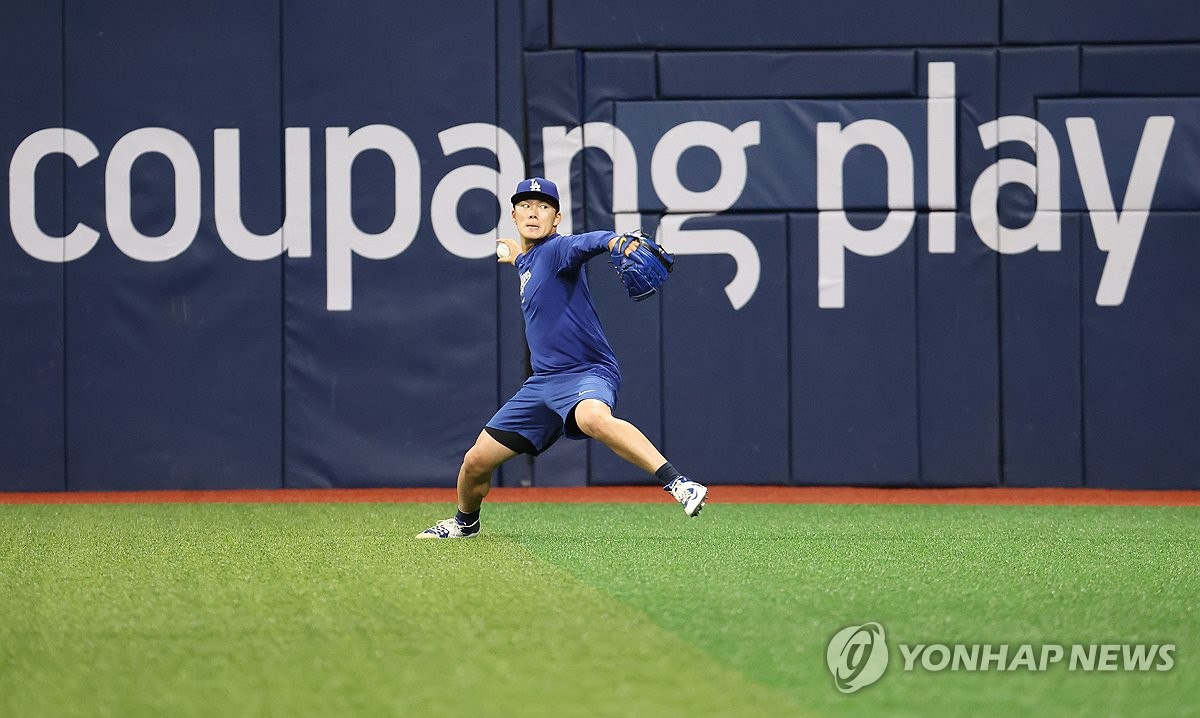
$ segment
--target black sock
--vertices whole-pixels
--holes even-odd
[[[656,478],[663,484],[668,484],[672,481],[682,476],[672,465],[669,461],[662,465],[655,473]]]
[[[475,523],[479,520],[480,510],[470,513],[465,513],[460,510],[457,510],[455,518],[460,524],[469,526]]]

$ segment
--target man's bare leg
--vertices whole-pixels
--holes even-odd
[[[492,472],[503,463],[518,454],[494,439],[485,431],[481,432],[473,446],[465,453],[457,481],[458,505],[459,513],[454,517],[439,522],[416,536],[422,539],[445,539],[470,538],[478,535],[480,530],[478,515],[483,499],[489,493]]]
[[[611,407],[599,400],[586,399],[575,406],[575,422],[583,433],[602,442],[623,459],[651,474],[658,474],[660,469],[679,480],[662,479],[669,482],[665,487],[680,503],[689,517],[695,517],[704,506],[708,491],[707,487],[679,475],[660,452],[636,426],[612,415]]]
[[[580,402],[575,409],[575,421],[583,433],[602,442],[623,459],[653,475],[667,460],[662,454],[637,427],[626,421],[613,416],[611,408],[603,402],[595,399],[587,399]]]
[[[479,510],[483,500],[489,492],[492,473],[502,464],[518,454],[497,441],[485,431],[481,431],[474,445],[466,452],[457,478],[458,509],[464,513],[473,513]]]

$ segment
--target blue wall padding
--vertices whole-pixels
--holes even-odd
[[[8,1],[0,10],[0,159],[11,171],[0,176],[0,490],[368,486],[449,486],[484,424],[530,372],[516,272],[490,257],[491,232],[513,235],[510,197],[516,175],[547,174],[545,129],[617,131],[633,145],[633,163],[619,166],[599,148],[578,153],[553,179],[572,190],[572,231],[659,227],[666,214],[695,215],[667,248],[680,250],[680,267],[660,297],[632,304],[603,257],[589,265],[596,304],[625,373],[616,414],[633,422],[683,470],[717,483],[1195,487],[1200,471],[1194,279],[1200,271],[1200,16],[1194,0],[936,0],[809,3],[634,0],[451,0],[432,6],[365,0],[353,9],[300,2],[179,4]],[[199,165],[200,226],[178,257],[137,260],[105,204],[121,191],[105,178],[115,144],[146,127],[181,134]],[[216,229],[215,129],[240,132],[240,219],[253,233],[271,234],[296,207],[285,207],[284,137],[292,128],[309,130],[311,250],[252,260],[238,256]],[[381,124],[411,140],[419,159],[398,173],[383,152],[366,151],[350,167],[352,220],[361,232],[377,233],[402,219],[406,246],[390,258],[352,257],[348,276],[336,265],[354,228],[328,230],[327,129],[355,131]],[[32,257],[19,219],[33,200],[12,160],[22,142],[44,128],[79,131],[99,154],[81,168],[54,151],[38,165],[34,180],[37,224],[57,236],[83,222],[101,233],[94,248],[67,263]],[[889,208],[889,181],[910,182],[916,222],[902,244],[844,252],[844,268],[820,263],[818,185],[834,181],[853,226],[869,230]],[[646,483],[653,479],[596,442],[571,442],[505,465],[496,482],[510,486]],[[132,219],[139,231],[157,238],[176,222],[175,169],[153,150],[131,166]],[[1016,126],[1043,123],[1057,151],[1060,205],[1034,216],[1052,187],[1026,188],[1016,179],[1052,156],[1013,139],[986,150],[979,127],[1003,116]],[[867,143],[818,168],[820,123],[870,128],[912,159],[910,170],[888,179],[885,154]],[[755,249],[762,273],[743,307],[726,296],[733,260],[686,231],[740,231]],[[1148,118],[1168,116],[1174,122],[1150,201],[1130,205],[1131,176]],[[954,136],[929,132],[931,64],[954,63]],[[758,140],[723,159],[703,138],[749,124],[758,123]],[[1080,117],[1095,121],[1104,171],[1076,169],[1086,150]],[[445,154],[442,132],[480,122],[480,146]],[[935,196],[929,158],[953,142],[954,173]],[[463,256],[444,228],[451,219],[475,235],[477,259]],[[637,177],[636,201],[614,216],[613,193],[630,171]],[[1105,180],[1121,217],[1100,213],[1096,181]],[[473,185],[448,208],[445,190],[469,174]],[[1019,231],[1035,219],[1044,232],[1036,249]],[[720,182],[730,192],[686,203]],[[744,181],[730,182],[731,158],[745,167]]]
[[[435,238],[426,209],[435,184],[465,159],[441,153],[437,132],[467,122],[495,122],[493,3],[479,2],[464,23],[462,7],[421,8],[379,0],[369,13],[348,14],[306,5],[284,12],[285,120],[289,126],[356,128],[384,120],[404,130],[420,150],[422,218],[413,243],[393,260],[354,260],[353,311],[326,310],[325,261],[325,215],[324,202],[314,203],[314,259],[287,259],[285,280],[286,484],[290,486],[452,485],[462,457],[496,407],[497,357],[497,275],[494,259],[465,260],[448,253]],[[354,214],[364,230],[381,231],[392,217],[393,168],[377,151],[359,159],[355,166]],[[365,90],[383,76],[394,86],[455,87],[456,93],[436,93],[416,104],[408,94]],[[499,205],[472,192],[458,209],[465,225],[473,213],[494,217],[507,202],[507,191]],[[430,63],[452,41],[458,48],[454,63]],[[404,43],[395,43],[395,28],[423,27]],[[324,172],[316,172],[313,195],[324,196]],[[315,143],[314,166],[323,167],[323,142]]]
[[[1107,257],[1097,249],[1090,223],[1083,222],[1083,365],[1084,369],[1083,418],[1087,486],[1113,488],[1200,489],[1200,413],[1196,412],[1200,401],[1200,335],[1196,309],[1200,300],[1195,271],[1200,264],[1200,213],[1157,213],[1150,216],[1124,304],[1120,307],[1101,307],[1091,301]]]
[[[655,296],[636,304],[629,297],[607,256],[603,255],[590,261],[587,267],[591,292],[604,329],[621,367],[623,378],[614,414],[633,423],[657,446],[661,447],[664,435],[663,417],[662,310],[662,296]],[[589,481],[594,484],[626,484],[646,481],[650,478],[616,456],[606,446],[593,442],[589,460]],[[658,217],[648,216],[643,219],[646,232],[657,233]],[[608,227],[593,226],[589,230],[600,230]]]
[[[1004,48],[999,51],[998,111],[994,116],[1022,115],[1028,117],[1036,117],[1038,99],[1045,97],[1077,96],[1079,83],[1079,50],[1075,47],[1031,47],[1027,48]],[[1009,182],[1000,189],[1001,202],[1008,211],[1020,217],[1014,226],[1024,225],[1035,210],[1038,195],[1022,185]],[[1001,142],[997,149],[998,157],[1019,159],[1031,163],[1036,161],[1036,151],[1022,142]]]
[[[596,444],[592,451],[608,451],[603,445],[589,440],[573,440],[564,436],[552,447],[532,460],[532,485],[542,487],[581,486],[587,485],[589,468],[589,444]]]
[[[735,49],[983,45],[999,41],[999,0],[921,0],[905,3],[880,3],[869,0],[851,0],[835,3],[779,3],[766,0],[732,3],[709,0],[690,3],[682,13],[680,4],[666,0],[615,0],[601,4],[587,0],[553,0],[552,36],[555,47],[693,49]]]
[[[961,241],[955,254],[936,254],[925,251],[929,217],[923,214],[917,217],[917,364],[918,368],[921,484],[934,486],[999,485],[1000,415],[997,255],[976,240]],[[970,217],[964,213],[956,216],[959,238],[970,236]]]
[[[1038,118],[1054,135],[1061,157],[1062,204],[1064,211],[1088,210],[1074,158],[1074,148],[1068,138],[1066,119],[1073,117],[1094,117],[1100,146],[1113,201],[1117,210],[1132,208],[1126,201],[1126,193],[1137,153],[1142,142],[1148,117],[1157,116],[1173,116],[1174,123],[1157,180],[1150,210],[1200,210],[1200,97],[1185,98],[1122,98],[1040,100]]]
[[[657,73],[654,53],[645,52],[627,53],[588,53],[584,55],[584,122],[615,123],[614,104],[618,101],[651,100],[655,98]],[[580,195],[586,198],[581,226],[577,225],[576,230],[598,227],[613,227],[613,193],[612,159],[599,149],[584,150],[586,157],[574,160],[583,168],[582,176],[584,192]]]
[[[787,103],[797,128],[812,128],[814,139],[801,141],[801,146],[806,152],[809,146],[815,147],[816,122],[838,121],[843,127],[862,119],[884,118],[903,133],[911,149],[913,164],[913,207],[925,208],[928,188],[926,119],[928,111],[926,102],[922,100],[819,101]],[[872,147],[860,146],[851,150],[846,157],[843,170],[843,201],[845,209],[860,210],[883,210],[889,207],[888,194],[887,167],[882,152]],[[804,177],[813,178],[805,182],[791,182],[792,187],[801,188],[802,199],[812,198],[812,204],[791,204],[795,208],[816,208],[817,185],[815,164],[811,168],[800,163],[790,172],[802,171]],[[786,177],[789,158],[780,147],[771,147],[771,168]],[[764,176],[766,183],[784,180]]]
[[[0,437],[0,490],[53,491],[64,490],[63,264],[34,261],[9,237],[0,242]],[[0,81],[6,100],[0,104],[0,150],[7,159],[27,136],[43,128],[62,126],[62,6],[29,0],[0,5],[0,27],[21,27],[23,32],[0,43]],[[63,235],[63,158],[56,156],[45,159],[36,172],[36,218],[44,232]],[[9,202],[0,202],[0,233],[6,234],[9,226]],[[9,172],[0,172],[0,198],[9,196]]]
[[[737,265],[731,255],[683,255],[663,292],[663,402],[666,454],[679,470],[701,481],[737,475],[739,484],[784,484],[789,480],[788,256],[787,225],[784,215],[749,215],[741,217],[718,217],[687,220],[682,230],[731,229],[751,237],[762,269],[753,299],[736,311],[722,288],[733,279],[736,271],[750,271]],[[685,233],[674,242],[674,251],[685,251],[687,244]]]
[[[527,163],[531,170],[544,171],[544,152],[541,129],[548,126],[561,126],[571,130],[582,123],[582,89],[580,85],[580,53],[573,51],[552,51],[541,53],[526,53],[525,74],[526,117],[528,136],[524,145],[527,149]],[[581,189],[582,180],[573,184],[577,188],[573,193],[573,216],[580,217],[585,196]]]
[[[1078,47],[1021,47],[1017,48],[1004,48],[999,51],[998,105],[1000,115],[1022,115],[1036,118],[1037,102],[1041,98],[1073,96],[1079,94],[1080,61]]]
[[[622,100],[652,100],[658,98],[658,72],[655,52],[618,52],[614,53],[587,53],[583,56],[584,106],[584,117],[586,121],[598,120],[612,122],[612,102]]]
[[[792,386],[792,481],[801,484],[914,485],[919,482],[915,273],[915,243],[911,238],[896,251],[881,257],[846,256],[846,307],[836,312],[817,308],[818,221],[816,214],[789,214],[791,297],[790,335]],[[869,215],[855,218],[872,224],[881,219]]]
[[[246,168],[243,215],[251,228],[279,221],[279,134],[278,9],[230,2],[166,8],[155,2],[133,2],[114,7],[72,2],[67,5],[65,118],[67,125],[88,135],[104,153],[131,128],[158,124],[188,136],[200,160],[203,216],[199,232],[189,250],[169,262],[135,262],[120,252],[106,234],[87,256],[66,266],[67,406],[67,470],[70,489],[279,487],[281,483],[280,262],[249,262],[233,256],[216,236],[212,214],[212,129],[227,126],[243,128]],[[173,172],[164,158],[151,155],[132,166],[133,222],[143,233],[160,235],[174,223]],[[67,215],[103,228],[105,192],[102,161],[67,174]],[[208,40],[219,33],[220,44]]]
[[[918,94],[925,98],[929,93],[929,64],[952,62],[955,66],[955,79],[957,155],[957,209],[969,209],[972,190],[976,180],[985,168],[996,161],[997,149],[985,150],[981,144],[977,127],[997,116],[996,86],[997,60],[995,50],[923,50],[917,52],[917,66]],[[924,185],[924,175],[918,173],[918,187]],[[918,131],[910,134],[917,137],[922,134]]]
[[[570,50],[536,53],[526,53],[525,70],[526,118],[529,134],[526,144],[530,149],[529,165],[540,166],[543,162],[541,129],[546,126],[559,125],[572,128],[580,124],[582,105],[579,68],[580,53]]]
[[[1161,46],[1082,46],[1081,51],[1081,92],[1086,96],[1137,96],[1200,95],[1200,45],[1165,45]]]
[[[549,48],[550,38],[550,13],[552,5],[552,0],[522,0],[517,4],[521,9],[523,20],[521,35],[525,50],[543,50]]]
[[[914,52],[910,49],[888,50],[777,52],[716,52],[706,51],[684,52],[664,52],[659,55],[659,94],[664,99],[799,98],[827,97],[832,98],[911,97],[917,92],[914,77]]]
[[[1057,252],[1032,252],[999,256],[1000,302],[1000,355],[1003,433],[1003,482],[1010,486],[1078,486],[1082,484],[1081,369],[1080,302],[1085,305],[1092,300],[1080,292],[1080,259],[1079,216],[1062,215],[1062,250]]]
[[[749,121],[761,121],[764,111],[778,117],[775,103],[709,102],[676,101],[672,102],[616,102],[614,110],[615,125],[628,136],[634,146],[652,148],[670,128],[700,117],[729,129],[736,128]],[[765,205],[786,206],[789,192],[781,182],[771,186],[748,175],[747,185],[734,206],[738,209],[757,209]],[[717,168],[712,152],[693,150],[709,161],[705,166],[686,168],[682,167],[686,152],[681,158],[675,171],[686,188],[698,191],[712,186]],[[639,210],[661,212],[665,207],[657,194],[652,177],[651,150],[645,158],[639,158],[637,170]],[[764,144],[749,147],[746,152],[748,166],[756,166],[768,157],[763,151],[763,145],[772,141],[764,137]],[[778,171],[772,168],[763,170],[778,179]],[[707,207],[697,211],[719,211],[720,207]],[[781,139],[776,137],[774,143],[777,147]]]
[[[516,274],[509,265],[496,265],[497,348],[495,405],[511,396],[526,376],[528,365]],[[522,32],[525,8],[533,3],[497,3],[496,8],[496,99],[522,97],[524,92],[523,69],[524,61]],[[526,136],[526,110],[522,102],[496,101],[498,126],[520,143]],[[496,481],[499,485],[519,486],[532,480],[530,461],[523,458],[506,463],[497,473]],[[515,228],[506,223],[512,206],[507,202],[507,188],[500,188],[501,235],[515,237]]]
[[[1057,44],[1115,42],[1163,42],[1200,40],[1200,17],[1193,0],[1157,0],[1150,5],[1126,0],[1062,0],[1055,2],[1040,0],[1002,0],[1002,42],[1014,44]]]
[[[905,133],[910,146],[914,170],[914,202],[921,208],[926,199],[926,139],[925,132],[926,102],[918,100],[807,101],[677,101],[616,103],[616,125],[629,136],[635,147],[653,147],[669,129],[699,117],[733,131],[748,122],[760,122],[759,143],[746,148],[747,176],[745,188],[733,206],[733,210],[815,209],[817,205],[817,123],[838,122],[844,127],[860,119],[884,117]],[[887,184],[883,154],[873,147],[860,146],[848,151],[843,167],[844,205],[847,209],[882,209],[887,207]],[[695,160],[685,151],[675,169],[681,183],[695,193],[714,186],[721,165],[710,150],[693,150]],[[661,210],[665,207],[653,183],[650,160],[639,163],[639,197],[642,210]],[[716,205],[693,208],[689,211],[721,211],[725,208]]]

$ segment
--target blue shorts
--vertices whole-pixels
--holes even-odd
[[[617,387],[612,380],[598,373],[581,372],[568,374],[535,375],[526,380],[518,392],[496,412],[486,425],[490,434],[515,451],[537,455],[549,448],[564,434],[572,439],[588,439],[569,418],[572,411],[579,402],[588,399],[598,399],[610,407],[615,407]],[[516,446],[494,432],[517,434],[532,446]]]

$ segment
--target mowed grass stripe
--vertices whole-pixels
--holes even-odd
[[[0,714],[17,716],[404,716],[446,712],[484,716],[795,715],[800,708],[790,696],[752,681],[649,619],[646,615],[534,554],[502,530],[469,542],[421,542],[411,536],[446,510],[427,505],[184,505],[0,506]],[[518,528],[522,517],[496,508],[496,525]],[[538,510],[554,516],[558,506],[540,506]]]
[[[560,506],[552,512],[540,507],[503,506],[492,510],[494,529],[510,533],[532,552],[650,616],[659,625],[741,671],[802,701],[810,710],[829,715],[1000,715],[1175,716],[1200,714],[1200,568],[1200,508],[914,506],[712,505],[693,522],[655,505]],[[992,644],[1034,644],[1176,643],[1175,669],[1165,673],[1071,673],[1064,664],[1044,673],[905,672],[897,643]],[[825,663],[826,644],[839,628],[868,621],[882,622],[891,638],[891,664],[882,681],[851,696],[837,693]]]

